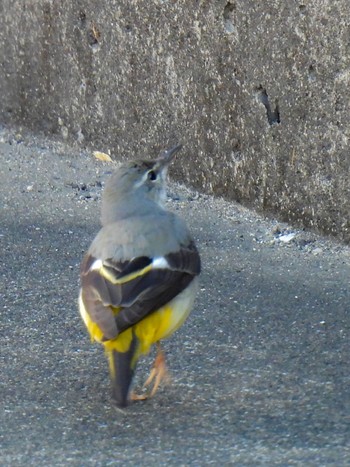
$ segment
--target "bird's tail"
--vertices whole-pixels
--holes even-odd
[[[136,336],[134,336],[127,351],[123,352],[117,351],[113,349],[105,349],[109,360],[110,375],[112,384],[112,395],[118,407],[126,407],[128,404],[128,397],[137,362],[138,347],[138,342]]]

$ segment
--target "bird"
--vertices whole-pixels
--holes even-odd
[[[150,399],[156,393],[161,383],[169,380],[165,356],[160,342],[171,335],[183,324],[193,307],[198,287],[198,279],[201,269],[201,260],[194,239],[184,221],[165,207],[167,174],[169,165],[182,146],[178,144],[173,147],[163,151],[155,159],[137,159],[122,163],[107,180],[102,194],[101,213],[101,228],[92,242],[81,263],[80,278],[79,311],[92,340],[102,344],[108,357],[113,399],[117,407],[124,408],[133,401]],[[154,344],[157,349],[156,358],[141,393],[137,393],[131,389],[137,364],[141,356],[148,354]]]

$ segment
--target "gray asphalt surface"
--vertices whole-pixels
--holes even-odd
[[[0,429],[1,465],[100,466],[114,465],[179,466],[231,465],[242,466],[327,466],[350,465],[349,328],[350,288],[350,249],[318,236],[259,216],[236,204],[214,199],[174,184],[169,187],[169,208],[179,212],[188,222],[199,246],[203,262],[202,285],[194,310],[185,325],[164,344],[172,377],[172,384],[161,388],[154,399],[134,404],[123,411],[117,410],[111,402],[107,363],[101,347],[90,342],[77,311],[79,262],[99,227],[99,204],[102,186],[111,165],[94,160],[91,154],[53,141],[2,128],[0,132],[0,174],[1,338]],[[135,385],[140,386],[147,375],[152,361],[152,355],[140,363]]]

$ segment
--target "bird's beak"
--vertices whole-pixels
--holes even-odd
[[[157,160],[157,167],[158,169],[162,169],[166,167],[170,164],[174,157],[177,152],[182,148],[182,144],[179,144],[175,146],[168,150],[163,151],[160,155]]]

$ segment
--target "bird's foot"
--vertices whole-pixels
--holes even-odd
[[[138,394],[133,391],[132,391],[130,395],[130,400],[133,401],[143,401],[149,398],[149,395],[146,393],[142,394]]]
[[[156,358],[149,376],[145,382],[143,387],[149,387],[154,380],[153,386],[149,394],[149,397],[152,397],[157,391],[159,387],[160,383],[164,381],[167,385],[170,381],[170,376],[167,367],[164,353],[158,345],[158,350]]]
[[[131,400],[135,401],[144,400],[154,396],[158,389],[161,382],[169,383],[171,378],[170,377],[166,364],[164,352],[162,350],[158,344],[157,355],[152,368],[149,376],[145,382],[142,388],[148,388],[154,380],[152,389],[143,394],[135,394],[133,391],[131,394]]]

